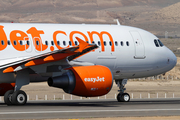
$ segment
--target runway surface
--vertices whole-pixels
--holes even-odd
[[[2,102],[0,102],[0,118],[3,119],[33,119],[62,118],[73,119],[77,118],[81,118],[108,117],[119,117],[124,116],[122,117],[143,116],[179,116],[180,114],[180,98],[178,99],[134,99],[127,103],[118,103],[115,99],[101,100],[69,100],[61,101],[63,100],[57,101],[30,101],[24,106],[8,106],[6,105]]]

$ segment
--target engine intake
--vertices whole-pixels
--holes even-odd
[[[61,76],[50,78],[48,80],[48,85],[54,87],[61,88],[67,93],[72,93],[75,87],[76,83],[75,77],[72,71],[71,70],[67,70],[69,71]]]

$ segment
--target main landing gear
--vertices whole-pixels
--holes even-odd
[[[8,105],[22,105],[26,104],[27,100],[27,96],[25,92],[21,90],[20,90],[23,85],[25,85],[29,84],[30,80],[29,74],[28,70],[21,70],[23,71],[19,71],[15,74],[17,74],[16,77],[16,81],[15,90],[10,90],[5,93],[4,98],[4,102]]]
[[[18,90],[14,92],[14,90],[10,90],[6,92],[4,96],[4,102],[8,105],[22,105],[26,104],[27,100],[27,96],[25,92],[21,90]]]
[[[119,91],[118,89],[119,93],[117,96],[117,101],[120,102],[129,102],[130,100],[130,95],[128,93],[124,93],[125,89],[126,91],[125,84],[127,84],[127,79],[122,79],[124,80],[115,80],[116,83],[120,90]]]

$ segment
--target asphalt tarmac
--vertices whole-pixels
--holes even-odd
[[[80,118],[113,117],[135,117],[140,116],[138,117],[149,116],[179,116],[180,114],[180,98],[178,99],[134,99],[127,103],[120,103],[115,100],[116,99],[96,100],[64,100],[48,101],[28,101],[27,105],[21,106],[8,106],[6,105],[2,102],[0,102],[0,119],[51,119],[58,118],[75,119]]]

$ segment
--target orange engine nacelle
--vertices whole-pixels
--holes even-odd
[[[67,93],[69,93],[75,95],[87,97],[92,97],[104,95],[108,93],[111,89],[113,84],[113,76],[111,72],[108,67],[97,65],[93,66],[85,66],[73,67],[69,69],[67,73],[61,76],[50,78],[49,77],[48,82],[49,86],[58,87],[56,88],[61,88]]]
[[[15,84],[16,83],[1,83],[0,86],[0,96],[4,96],[5,93],[9,90],[14,90]]]

